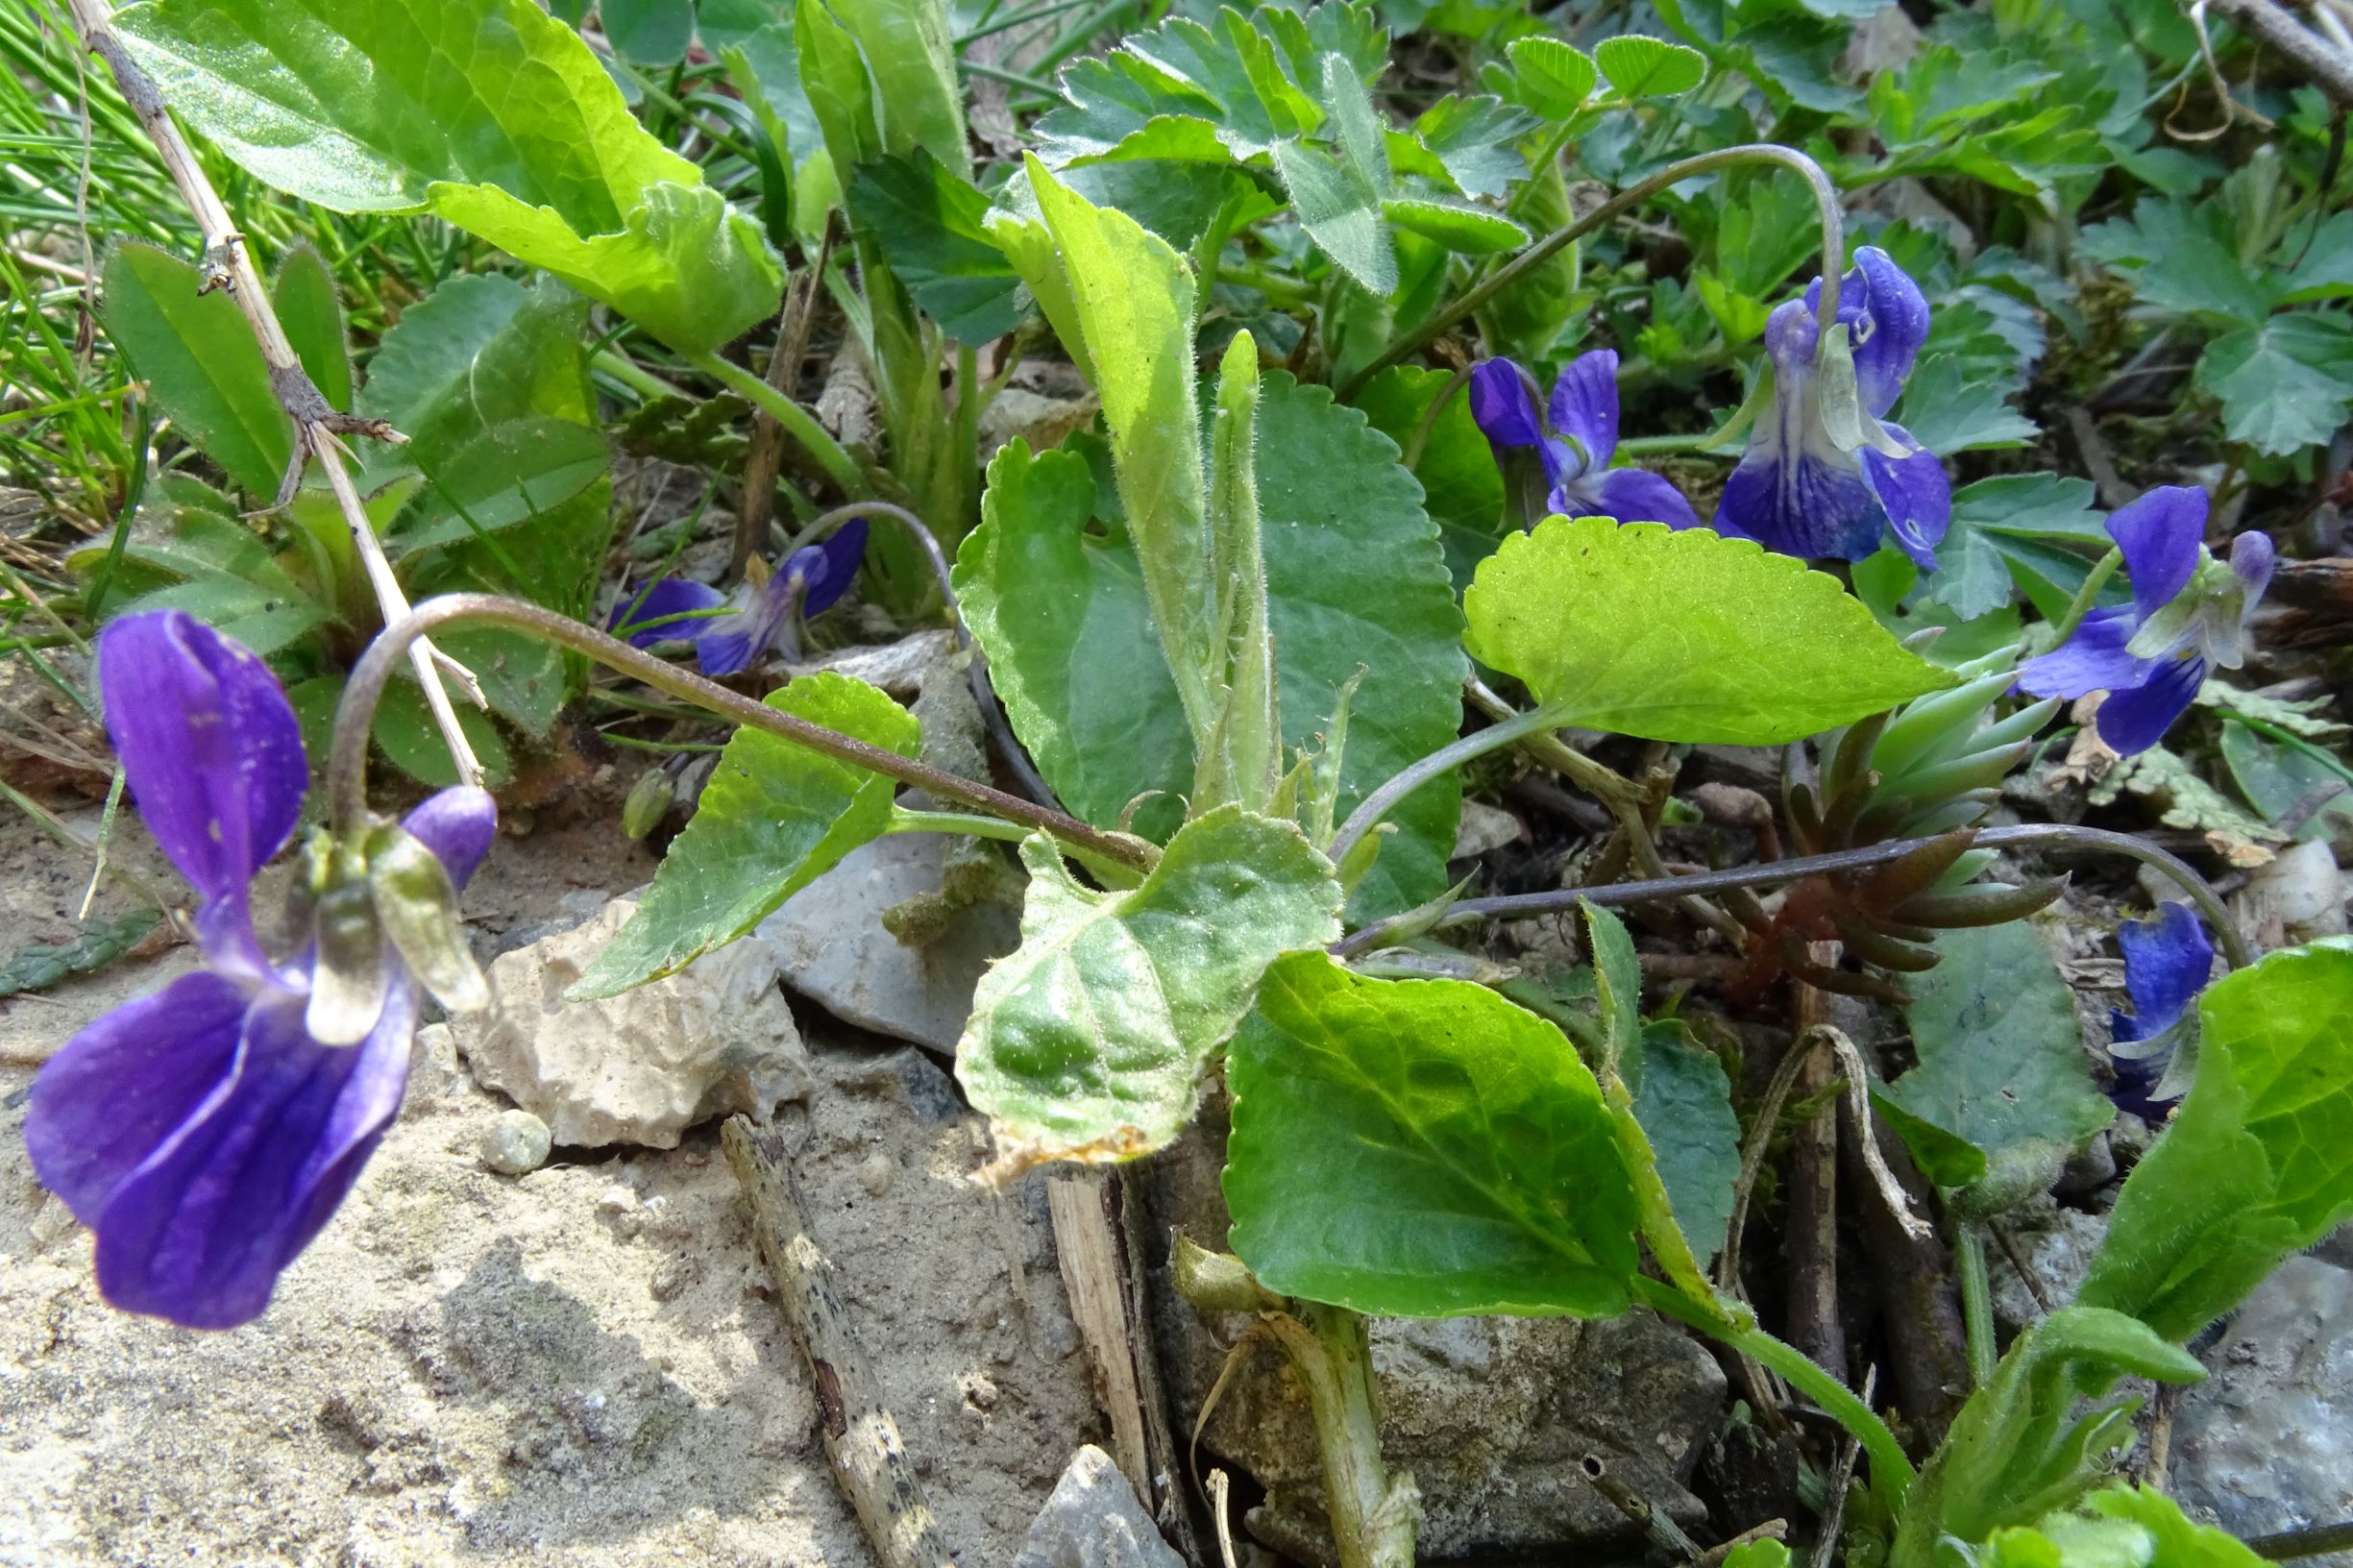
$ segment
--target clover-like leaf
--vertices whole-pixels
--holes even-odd
[[[1592,59],[1561,39],[1541,34],[1513,40],[1506,50],[1524,100],[1551,119],[1565,120],[1582,108],[1597,82],[1598,67]]]
[[[1770,745],[1815,734],[1954,682],[1955,677],[1907,651],[1835,579],[1747,541],[1721,538],[1709,530],[1554,516],[1527,534],[1511,535],[1479,570],[1465,599],[1471,655],[1523,679],[1541,701],[1559,706],[1566,722],[1656,740]]]
[[[146,0],[114,17],[130,51],[176,107],[241,165],[274,186],[338,211],[429,211],[556,274],[687,354],[714,349],[776,308],[782,270],[757,227],[704,185],[699,167],[664,147],[631,116],[618,86],[575,32],[526,0],[380,0],[357,6],[323,0]]]
[[[746,727],[731,737],[700,796],[694,819],[674,841],[636,912],[566,993],[575,1000],[608,996],[678,970],[703,953],[736,940],[856,846],[882,834],[890,821],[895,781],[767,732]],[[769,706],[909,757],[918,753],[918,722],[884,694],[853,678],[828,672],[798,678],[767,699]]]
[[[1031,875],[1019,947],[983,976],[958,1052],[956,1074],[975,1105],[990,1116],[997,1153],[992,1170],[1006,1176],[1049,1161],[1106,1163],[1144,1155],[1172,1141],[1191,1115],[1202,1069],[1246,1013],[1268,965],[1287,949],[1322,944],[1338,935],[1339,889],[1331,867],[1294,825],[1228,806],[1188,823],[1171,841],[1157,867],[1133,890],[1098,893],[1076,881],[1042,834],[1024,842],[1020,854]]]
[[[1385,981],[1353,973],[1319,951],[1287,954],[1265,974],[1255,1008],[1228,1049],[1227,1080],[1236,1100],[1223,1187],[1234,1222],[1229,1243],[1269,1288],[1374,1314],[1434,1317],[1482,1312],[1612,1316],[1625,1310],[1638,1261],[1635,1198],[1601,1087],[1558,1028],[1483,987],[1459,981]]]
[[[1698,86],[1705,77],[1707,61],[1703,56],[1686,46],[1645,36],[1630,35],[1605,39],[1597,45],[1594,58],[1603,76],[1626,98],[1679,95]]]
[[[2201,1039],[2194,1087],[2154,1148],[2133,1170],[2113,1212],[2111,1230],[2078,1296],[2081,1303],[2130,1312],[2179,1343],[2238,1304],[2285,1255],[2311,1244],[2353,1213],[2353,940],[2339,938],[2273,954],[2212,986],[2200,999]]]

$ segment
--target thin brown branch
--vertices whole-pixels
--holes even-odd
[[[410,609],[346,468],[338,432],[355,431],[393,442],[402,438],[380,422],[354,420],[333,410],[306,373],[280,322],[244,241],[153,81],[132,61],[113,33],[108,0],[68,0],[86,48],[107,62],[126,102],[146,130],[197,224],[203,245],[204,290],[226,289],[257,338],[278,400],[294,427],[294,453],[279,502],[287,501],[307,458],[318,459],[353,535],[383,619],[391,625]],[[478,704],[481,697],[470,674],[425,641],[410,649],[411,662],[438,727],[464,783],[479,784],[482,771],[462,730],[442,680],[444,670],[460,678]]]

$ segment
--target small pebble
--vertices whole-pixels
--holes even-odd
[[[891,1189],[895,1174],[895,1164],[887,1155],[876,1152],[861,1163],[858,1168],[858,1178],[870,1196],[880,1198]]]
[[[540,1117],[524,1110],[510,1110],[500,1114],[482,1133],[478,1157],[484,1167],[503,1175],[520,1176],[541,1167],[549,1158],[552,1144],[550,1130]]]

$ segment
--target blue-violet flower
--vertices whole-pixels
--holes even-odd
[[[1544,511],[1569,516],[1605,516],[1620,522],[1655,522],[1679,529],[1699,526],[1692,505],[1667,478],[1638,467],[1610,468],[1619,438],[1618,355],[1612,350],[1593,350],[1579,356],[1556,378],[1545,418],[1538,415],[1535,380],[1508,357],[1485,360],[1473,368],[1469,386],[1471,412],[1509,481],[1524,463],[1514,454],[1532,451],[1540,465]]]
[[[1920,289],[1884,250],[1866,246],[1843,279],[1836,323],[1826,334],[1816,319],[1822,282],[1817,278],[1802,301],[1785,301],[1771,313],[1764,335],[1774,377],[1757,415],[1746,453],[1728,480],[1713,526],[1722,534],[1752,539],[1775,551],[1801,557],[1865,558],[1888,536],[1924,570],[1934,569],[1936,549],[1950,522],[1950,483],[1941,464],[1900,427],[1886,421],[1929,328],[1929,311]]]
[[[789,659],[798,655],[798,621],[821,613],[840,599],[855,577],[867,543],[869,524],[856,517],[822,541],[797,550],[762,582],[748,577],[730,594],[690,579],[668,576],[636,593],[625,595],[608,623],[608,629],[640,649],[674,640],[692,643],[701,671],[713,676],[741,673],[772,648]]]
[[[2035,696],[2071,698],[2105,690],[2096,722],[2101,740],[2122,756],[2153,747],[2194,699],[2210,667],[2235,669],[2244,662],[2248,625],[2271,578],[2275,549],[2260,531],[2238,536],[2226,563],[2215,561],[2202,545],[2210,502],[2203,489],[2165,485],[2113,513],[2106,527],[2121,551],[2132,590],[2131,603],[2092,611],[2064,644],[2022,667],[2018,686]]]
[[[343,1012],[353,1043],[326,1044],[307,1018],[322,966],[315,943],[282,964],[266,955],[251,918],[252,881],[294,831],[308,774],[296,717],[278,682],[258,657],[180,610],[126,615],[105,628],[97,653],[107,726],[144,821],[203,900],[194,923],[207,967],[97,1019],[45,1064],[33,1088],[24,1137],[37,1176],[96,1236],[97,1283],[110,1304],[198,1328],[233,1328],[261,1312],[279,1276],[332,1214],[398,1111],[407,1073],[418,987],[404,957],[436,913],[478,986],[454,924],[453,893],[484,856],[496,829],[496,804],[478,788],[447,789],[367,841],[378,865],[360,886],[329,887],[346,917],[333,940],[322,906],[319,943],[350,949],[353,933],[373,934],[367,1013]],[[380,873],[396,863],[395,880],[440,894],[437,909],[387,911]],[[381,920],[350,907],[351,894],[375,904]]]
[[[2117,937],[2124,958],[2125,986],[2135,1007],[2132,1015],[2111,1010],[2113,1042],[2109,1052],[2117,1078],[2110,1094],[2120,1108],[2153,1123],[2163,1122],[2169,1107],[2188,1090],[2194,1068],[2198,1018],[2193,1001],[2209,982],[2214,956],[2213,943],[2200,920],[2186,904],[2166,903],[2146,919],[2120,924]]]

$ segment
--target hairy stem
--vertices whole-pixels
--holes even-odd
[[[108,0],[70,0],[70,10],[86,48],[107,61],[127,103],[137,116],[196,221],[204,243],[204,290],[221,286],[243,315],[262,353],[275,395],[295,429],[294,480],[306,454],[317,457],[354,538],[381,614],[388,625],[404,617],[410,609],[346,468],[337,430],[360,430],[395,444],[406,439],[382,423],[355,420],[334,410],[306,373],[275,312],[271,299],[224,204],[175,122],[154,82],[130,59],[111,30]],[[478,705],[482,697],[471,674],[424,640],[409,648],[411,662],[440,734],[464,783],[479,784],[482,770],[462,730],[443,682],[443,671],[459,679]]]
[[[761,377],[708,352],[690,356],[690,362],[773,418],[843,490],[853,494],[864,487],[864,477],[855,458],[797,402],[783,395]]]
[[[1712,1336],[1774,1371],[1834,1418],[1859,1441],[1871,1460],[1871,1485],[1892,1516],[1899,1511],[1916,1475],[1898,1439],[1868,1406],[1828,1372],[1791,1346],[1760,1329],[1728,1324],[1667,1284],[1638,1275],[1632,1282],[1636,1298],[1652,1309]]]
[[[1831,874],[1880,867],[1937,842],[1926,838],[1891,841],[1863,847],[1694,874],[1556,892],[1461,900],[1433,923],[1416,922],[1411,934],[1488,919],[1509,919],[1573,911],[1581,899],[1603,907],[1616,907],[1790,881],[1815,873]],[[2232,969],[2250,966],[2254,957],[2217,893],[2194,869],[2169,851],[2124,833],[2054,822],[1980,830],[1973,844],[1983,848],[2074,846],[2120,853],[2153,867],[2182,888],[2208,922]],[[1340,958],[1385,944],[1408,918],[1396,917],[1368,924],[1332,947]]]
[[[1338,399],[1349,403],[1376,374],[1406,359],[1470,316],[1486,302],[1567,246],[1683,180],[1744,162],[1775,162],[1800,173],[1815,196],[1823,233],[1822,290],[1817,316],[1826,328],[1836,321],[1845,256],[1843,210],[1838,191],[1821,166],[1800,151],[1761,142],[1722,149],[1678,161],[1619,193],[1591,212],[1538,241],[1448,306],[1396,341],[1340,386]]]
[[[1998,1360],[1990,1280],[1983,1230],[1975,1222],[1963,1219],[1954,1221],[1954,1252],[1971,1372],[1974,1386],[1981,1388],[1992,1381]]]
[[[1288,1357],[1306,1390],[1323,1461],[1329,1517],[1342,1568],[1412,1568],[1419,1519],[1418,1492],[1409,1474],[1389,1477],[1382,1458],[1366,1318],[1348,1309],[1298,1301],[1289,1310],[1262,1319]]]
[[[1070,817],[781,712],[542,606],[492,595],[446,595],[428,601],[380,634],[354,668],[335,717],[329,771],[331,822],[338,835],[350,835],[365,821],[366,740],[396,660],[432,628],[454,624],[495,625],[524,631],[599,662],[743,725],[753,727],[930,793],[934,797],[1050,834],[1064,844],[1139,870],[1149,870],[1159,858],[1152,845],[1128,835],[1104,832]]]

